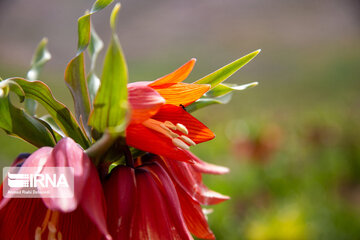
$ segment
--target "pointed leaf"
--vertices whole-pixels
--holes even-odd
[[[224,81],[249,62],[256,56],[260,53],[261,50],[259,49],[227,65],[208,75],[194,82],[194,83],[201,84],[209,84],[211,85],[211,89],[218,85],[219,84]]]
[[[47,42],[48,42],[47,38],[43,38],[37,47],[37,48],[33,56],[33,58],[31,62],[31,67],[27,74],[27,78],[31,81],[37,80],[42,69],[45,63],[51,59],[51,55],[47,49]],[[26,99],[25,102],[25,110],[31,115],[35,115],[37,107],[37,104],[35,100],[31,99]]]
[[[112,2],[108,0],[97,0],[93,5],[92,12],[86,11],[85,15],[81,16],[78,20],[78,42],[77,53],[75,57],[70,61],[67,67],[65,74],[65,80],[70,90],[74,100],[75,106],[76,119],[85,130],[88,136],[90,136],[91,128],[87,125],[90,111],[90,97],[87,84],[88,82],[85,75],[84,56],[83,52],[87,49],[91,41],[91,25],[90,18],[92,14],[104,8]],[[96,81],[96,76],[90,76],[91,81]],[[97,88],[92,83],[92,89]]]
[[[242,84],[244,85],[231,84],[227,84],[223,83],[219,84],[211,90],[204,95],[207,97],[217,97],[222,96],[235,90],[239,91],[247,89],[258,85],[258,82],[252,82],[254,83]]]
[[[74,100],[75,108],[75,115],[78,122],[83,125],[86,131],[88,136],[90,136],[90,129],[87,125],[87,122],[90,111],[90,99],[88,91],[87,82],[85,75],[85,69],[84,56],[83,52],[89,44],[90,40],[90,14],[87,12],[86,14],[78,19],[78,42],[77,55],[69,63],[66,69],[65,74],[65,81],[71,93]]]
[[[87,122],[90,111],[90,101],[88,92],[87,87],[87,81],[85,77],[84,60],[84,52],[79,55],[70,61],[65,72],[65,80],[74,100],[75,106],[75,111],[77,120],[80,124],[82,118],[82,123],[90,137],[90,130],[87,126]]]
[[[86,49],[89,44],[90,40],[90,13],[86,11],[85,15],[81,16],[78,20],[78,55]]]
[[[0,98],[0,116],[1,114],[0,122],[0,127],[8,133],[8,134],[15,135],[32,144],[37,147],[50,146],[55,146],[55,141],[52,134],[50,132],[42,123],[22,110],[15,107],[10,102],[8,97]]]
[[[127,86],[128,72],[126,63],[119,41],[115,32],[115,25],[116,17],[120,8],[118,3],[114,8],[110,20],[110,24],[112,28],[112,38],[106,54],[101,81],[100,88],[95,98],[94,104],[94,108],[90,116],[89,125],[93,126],[98,132],[103,132],[108,128],[116,129],[116,134],[123,132],[125,126],[126,120],[125,118],[127,109]]]
[[[186,110],[190,113],[202,108],[215,104],[226,104],[231,100],[232,94],[233,93],[229,93],[220,97],[214,98],[201,98],[197,101],[190,105],[186,107]]]
[[[60,128],[56,123],[54,119],[49,115],[45,115],[38,119],[46,123],[49,127],[54,133],[55,138],[57,141],[66,136]]]
[[[88,88],[91,102],[94,102],[93,101],[100,86],[100,80],[95,73],[95,70],[96,60],[99,53],[102,49],[103,47],[103,43],[99,36],[97,34],[94,28],[92,26],[91,31],[91,37],[89,46],[88,50],[91,60],[90,69],[87,80],[88,82]]]
[[[0,98],[3,97],[7,97],[10,91],[14,92],[19,98],[20,102],[23,102],[25,98],[25,94],[22,88],[15,82],[11,80],[7,79],[7,80],[0,82],[0,92],[1,90]]]
[[[101,10],[107,6],[114,1],[112,0],[97,0],[93,5],[91,11],[91,13],[97,12],[97,11]]]
[[[28,81],[24,79],[20,78],[11,78],[11,80],[19,84],[25,93],[25,97],[33,99],[37,101],[45,107],[48,112],[54,119],[58,125],[66,135],[72,138],[84,148],[87,148],[89,145],[89,140],[85,136],[72,114],[66,106],[60,102],[55,99],[51,91],[47,85],[40,81]]]

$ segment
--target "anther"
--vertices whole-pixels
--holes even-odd
[[[190,134],[189,133],[188,130],[183,124],[177,123],[176,126],[177,130],[178,130],[186,135]]]
[[[173,132],[163,123],[161,123],[160,126],[162,128],[168,132],[170,134],[171,138],[175,138],[179,137],[179,135]]]
[[[55,226],[52,222],[49,222],[48,225],[49,232],[54,233],[58,232],[57,231],[56,227]]]
[[[188,137],[184,135],[181,135],[180,138],[185,142],[190,145],[194,146],[197,144],[195,142]]]
[[[35,233],[35,240],[41,240],[41,236],[42,232],[41,227],[37,227]]]
[[[167,127],[173,130],[177,130],[176,126],[171,122],[169,121],[165,121],[164,123],[166,127]]]
[[[189,150],[189,146],[184,143],[184,142],[177,138],[173,138],[172,141],[174,145],[185,150]]]

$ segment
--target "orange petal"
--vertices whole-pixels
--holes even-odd
[[[181,83],[178,83],[174,84],[164,84],[166,85],[151,87],[154,89],[166,100],[166,104],[178,105],[183,104],[181,105],[187,106],[199,99],[205,93],[210,89],[210,85],[204,84],[195,84]]]
[[[184,80],[185,80],[192,70],[195,64],[196,60],[197,59],[193,58],[192,59],[179,68],[173,72],[156,80],[150,84],[148,85],[152,87],[170,83],[176,83],[181,82]]]

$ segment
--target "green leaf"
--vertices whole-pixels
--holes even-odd
[[[45,63],[49,61],[51,59],[51,55],[47,49],[47,45],[48,41],[47,38],[43,38],[39,44],[38,45],[33,56],[31,63],[31,67],[27,74],[27,78],[31,81],[37,80],[42,69]]]
[[[239,91],[247,89],[258,85],[258,82],[252,82],[254,83],[242,84],[244,85],[230,84],[222,84],[224,83],[219,84],[211,90],[204,95],[207,97],[217,97],[222,96],[231,92],[235,90]]]
[[[93,5],[91,11],[91,13],[97,12],[97,11],[101,10],[107,6],[114,1],[112,0],[97,0]]]
[[[86,49],[89,44],[90,40],[90,13],[88,12],[86,12],[84,16],[80,17],[78,20],[78,51],[77,55],[79,55]]]
[[[185,108],[190,113],[202,108],[212,105],[217,104],[226,104],[231,100],[232,94],[230,93],[220,97],[214,98],[209,98],[203,97],[198,100]]]
[[[100,86],[100,80],[95,73],[96,60],[99,53],[102,49],[103,47],[103,43],[99,36],[97,34],[94,28],[92,26],[91,33],[91,37],[89,46],[88,51],[91,59],[90,70],[88,74],[87,83],[88,81],[88,88],[91,102],[93,102],[97,92]]]
[[[58,125],[57,124],[55,120],[49,115],[45,115],[40,118],[40,120],[41,120],[50,126],[50,127],[53,131],[55,136],[58,141],[57,136],[58,136],[62,137],[60,139],[65,137],[65,135]]]
[[[89,124],[95,128],[98,132],[102,133],[108,128],[115,134],[119,134],[124,130],[126,122],[127,100],[127,86],[128,72],[126,62],[117,36],[115,32],[115,22],[120,6],[118,3],[114,8],[110,18],[110,24],[112,28],[112,38],[106,54],[104,64],[100,87],[94,101],[94,107],[89,120]]]
[[[89,145],[89,140],[88,140],[78,124],[72,114],[66,106],[55,99],[51,91],[47,85],[40,81],[28,81],[24,79],[20,78],[12,78],[8,80],[16,82],[23,90],[25,94],[25,97],[33,99],[37,101],[44,106],[44,107],[48,112],[54,119],[58,125],[66,135],[72,138],[84,148],[87,148]]]
[[[90,129],[87,124],[88,118],[90,111],[90,100],[87,88],[87,81],[85,77],[84,60],[84,53],[80,53],[77,57],[70,61],[65,72],[65,80],[74,100],[76,117],[77,121],[83,125],[86,131],[88,136],[90,136]]]
[[[238,59],[231,63],[206,76],[194,82],[194,83],[199,84],[209,84],[211,85],[211,89],[218,85],[219,84],[224,81],[232,75],[249,62],[256,56],[260,53],[261,50],[259,49],[239,59]]]
[[[0,81],[0,98],[5,97],[7,97],[10,91],[16,93],[20,100],[20,102],[23,102],[25,98],[25,94],[21,86],[14,81],[10,80]]]
[[[31,67],[27,74],[27,78],[31,81],[37,80],[42,69],[45,63],[49,61],[51,59],[51,55],[47,49],[47,42],[48,42],[47,38],[43,38],[39,44],[38,45],[33,56],[31,63]],[[37,107],[37,102],[32,99],[25,99],[25,109],[31,116],[35,115]]]
[[[47,127],[45,126],[38,120],[32,116],[31,116],[22,110],[15,107],[10,102],[8,97],[2,97],[0,100],[0,116],[1,114],[0,123],[0,128],[6,131],[8,134],[15,135],[32,144],[37,147],[50,146],[54,146],[56,142],[55,141],[53,136]]]
[[[74,100],[75,106],[75,115],[77,120],[80,124],[85,130],[89,138],[91,135],[91,130],[88,124],[88,120],[91,106],[90,101],[90,96],[87,84],[88,84],[88,80],[91,80],[91,87],[92,93],[96,87],[96,76],[90,76],[86,80],[85,71],[84,55],[83,53],[89,45],[93,34],[91,34],[91,25],[90,16],[94,13],[104,8],[112,2],[108,0],[97,0],[93,5],[91,12],[88,11],[82,16],[78,19],[78,42],[77,53],[75,57],[70,61],[67,67],[65,74],[65,80]]]

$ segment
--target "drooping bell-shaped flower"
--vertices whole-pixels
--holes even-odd
[[[129,99],[131,110],[131,116],[130,123],[126,131],[126,140],[129,145],[144,151],[150,152],[158,155],[167,156],[180,161],[189,161],[191,160],[183,150],[189,149],[189,146],[210,140],[216,136],[203,124],[186,111],[183,107],[187,106],[200,98],[203,94],[209,90],[210,86],[205,84],[195,84],[181,83],[191,71],[196,61],[193,59],[172,73],[167,75],[152,82],[139,82],[128,84]]]
[[[109,211],[107,218],[109,230],[114,239],[129,240],[155,239],[180,240],[192,239],[184,220],[178,196],[175,187],[170,178],[165,171],[160,165],[154,163],[149,165],[140,166],[134,169],[126,166],[119,166],[113,170],[108,180],[104,185],[104,188],[107,204],[113,210]]]
[[[185,221],[190,232],[197,237],[203,239],[214,239],[215,237],[209,227],[205,216],[200,205],[210,205],[217,204],[226,200],[230,198],[229,197],[208,189],[202,181],[201,172],[210,172],[216,174],[223,174],[228,172],[227,168],[206,163],[202,161],[191,153],[193,160],[193,164],[167,159],[159,156],[153,156],[147,161],[150,162],[154,161],[160,165],[161,165],[171,178],[176,188]]]
[[[101,184],[95,167],[79,145],[69,138],[64,138],[58,142],[54,148],[44,147],[36,151],[24,160],[17,159],[13,166],[21,166],[18,173],[37,174],[49,174],[54,173],[46,167],[72,167],[74,176],[74,188],[73,197],[69,198],[59,198],[56,194],[56,189],[50,190],[50,197],[36,198],[7,198],[1,197],[0,202],[0,239],[77,239],[100,239],[104,236],[107,240],[112,238],[108,233],[106,223],[106,206]],[[6,179],[3,184],[7,183]]]

